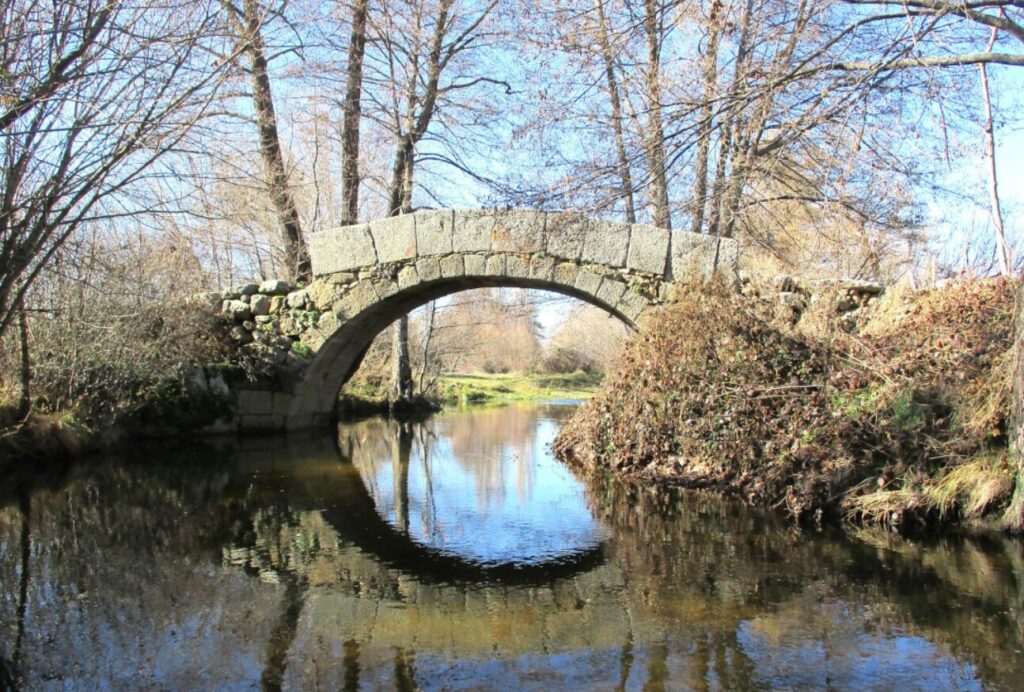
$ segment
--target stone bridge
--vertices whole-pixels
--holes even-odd
[[[277,304],[280,316],[270,338],[253,321],[255,340],[292,339],[307,362],[274,392],[241,392],[238,397],[237,424],[243,428],[293,429],[325,424],[331,419],[340,388],[355,371],[374,338],[397,318],[432,300],[467,289],[487,287],[513,287],[541,289],[572,296],[603,309],[633,327],[641,321],[647,309],[667,299],[674,283],[707,281],[715,272],[734,278],[737,268],[737,247],[733,240],[642,225],[597,220],[575,213],[522,210],[431,210],[312,234],[309,244],[315,280],[304,291],[290,293]],[[244,305],[224,303],[224,312],[258,313],[252,301]],[[268,316],[255,316],[264,326],[273,322]]]

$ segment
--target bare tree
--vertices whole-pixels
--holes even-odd
[[[368,56],[372,73],[369,93],[373,106],[373,118],[389,130],[395,146],[387,192],[389,216],[412,212],[418,150],[433,124],[439,109],[478,85],[494,83],[495,79],[483,75],[468,77],[457,69],[460,57],[475,49],[481,29],[497,5],[497,0],[489,0],[472,9],[460,11],[454,0],[403,0],[393,3],[383,2],[379,11],[368,16],[372,51]],[[399,319],[393,333],[392,364],[393,368],[392,387],[395,400],[406,400],[411,397],[413,384],[408,343],[408,320],[406,316]],[[432,156],[437,160],[444,159],[435,151]]]
[[[243,0],[241,9],[227,0],[223,0],[229,12],[235,20],[249,64],[253,105],[259,138],[259,149],[266,175],[265,180],[280,228],[281,242],[290,279],[294,281],[310,281],[311,269],[296,202],[292,192],[281,146],[269,72],[269,67],[263,35],[263,28],[267,13],[257,0]]]
[[[875,43],[876,56],[855,60],[837,60],[829,67],[840,70],[895,69],[930,67],[950,67],[977,64],[999,64],[1024,66],[1024,54],[995,50],[995,41],[990,42],[983,51],[972,50],[968,27],[1004,32],[1019,44],[1024,44],[1024,5],[1018,0],[842,0],[846,4],[865,11],[864,15],[854,15],[854,20],[847,28],[847,33],[874,23],[901,27],[887,43]]]
[[[434,336],[435,329],[434,329],[437,310],[437,301],[431,301],[424,310],[425,314],[423,321],[421,340],[420,364],[418,376],[418,389],[422,394],[425,390],[425,378],[432,359],[432,352],[431,348]]]
[[[18,312],[19,345],[20,357],[20,388],[18,405],[15,416],[20,420],[26,419],[32,410],[31,370],[30,340],[28,319],[24,304],[24,298],[20,298],[17,308]]]
[[[394,130],[396,145],[389,194],[389,216],[411,212],[416,146],[429,126],[434,113],[442,59],[443,42],[447,31],[448,13],[453,0],[440,0],[428,54],[424,93],[420,94],[420,57],[423,17],[418,10],[413,17],[414,30],[411,37],[410,64],[407,80],[404,113],[394,112]],[[392,388],[395,401],[405,401],[411,398],[413,385],[408,336],[408,316],[404,315],[396,323],[393,335],[392,358]]]
[[[696,158],[695,164],[691,222],[690,231],[696,233],[702,233],[704,226],[704,217],[707,204],[708,182],[708,166],[712,134],[714,130],[715,100],[718,75],[718,52],[724,21],[724,10],[722,0],[713,0],[711,6],[707,24],[708,30],[706,39],[700,44],[699,58],[702,63],[702,91],[699,115]]]
[[[168,154],[180,149],[208,113],[219,84],[235,56],[228,43],[218,3],[213,0],[118,3],[99,0],[70,0],[59,3],[32,1],[5,4],[0,53],[4,64],[0,117],[0,336],[12,324],[31,285],[67,240],[84,224],[113,223],[127,216],[152,210],[144,193],[165,173],[159,166]]]

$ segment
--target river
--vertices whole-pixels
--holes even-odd
[[[76,465],[61,475],[5,482],[0,497],[0,675],[26,689],[588,689],[823,688],[1018,689],[1024,674],[1024,544],[1006,538],[909,540],[881,533],[797,530],[780,517],[711,495],[645,487],[610,478],[580,478],[551,456],[548,445],[573,407],[565,402],[439,414],[417,424],[376,419],[340,424],[333,435],[224,441],[192,447],[143,445]]]

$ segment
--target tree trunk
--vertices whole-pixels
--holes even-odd
[[[406,162],[408,148],[408,138],[400,136],[393,165],[391,179],[388,192],[388,216],[395,216],[401,213],[404,197],[404,177],[407,169]]]
[[[989,171],[989,193],[991,208],[991,214],[995,236],[997,257],[1001,275],[1010,276],[1012,272],[1010,260],[1010,254],[1005,235],[998,191],[998,181],[996,167],[993,117],[992,112],[989,83],[986,65],[982,62],[979,66],[985,121],[985,137],[986,155]],[[987,50],[991,52],[997,37],[997,30],[993,28]]]
[[[416,146],[427,130],[432,118],[437,98],[440,73],[444,66],[442,55],[444,38],[449,27],[448,12],[454,0],[440,0],[435,28],[431,41],[423,93],[419,95],[420,76],[418,54],[418,48],[414,50],[406,96],[406,110],[404,118],[396,116],[395,121],[398,145],[392,170],[392,179],[389,194],[389,215],[412,212],[412,202]],[[408,316],[404,315],[396,322],[392,345],[392,387],[393,403],[410,400],[412,396],[413,382],[408,339]],[[419,21],[413,35],[414,45],[419,46]],[[417,114],[416,108],[419,103],[420,109]]]
[[[404,315],[395,322],[393,335],[391,360],[392,366],[392,405],[401,402],[408,402],[412,397],[412,389],[413,385],[409,350],[408,331],[408,316]]]
[[[722,223],[720,227],[720,236],[732,239],[734,235],[746,175],[749,152],[749,142],[745,142],[737,146],[732,157],[732,169],[725,196],[722,202]],[[734,141],[739,139],[739,132],[733,136]]]
[[[1008,432],[1009,450],[1012,459],[1016,466],[1016,482],[1012,502],[1005,515],[1007,526],[1017,532],[1024,532],[1024,283],[1017,291],[1014,328],[1015,338],[1012,377],[1012,392],[1011,413]]]
[[[433,335],[436,312],[436,301],[431,301],[427,309],[427,320],[424,329],[423,341],[421,353],[421,363],[418,378],[418,390],[421,395],[424,393],[424,381],[428,366],[430,354],[430,348]]]
[[[622,196],[626,206],[626,220],[630,223],[636,222],[633,188],[629,163],[625,147],[625,141],[622,120],[622,111],[620,95],[614,65],[614,59],[610,42],[608,24],[604,9],[604,0],[596,0],[596,6],[599,22],[599,39],[609,93],[610,104],[612,109],[612,122],[618,159],[618,166],[622,189]]]
[[[671,220],[669,206],[663,125],[660,98],[660,50],[661,46],[657,0],[644,0],[645,12],[644,23],[648,52],[648,64],[645,78],[648,104],[647,152],[650,171],[650,187],[654,225],[671,230]]]
[[[408,339],[408,315],[403,315],[395,324],[392,336],[391,369],[391,404],[410,401],[412,395],[412,378],[410,354]],[[411,197],[412,181],[406,177],[413,174],[412,158],[414,153],[410,137],[406,136],[402,138],[396,154],[392,172],[392,180],[389,192],[389,216],[404,214],[411,206]]]
[[[19,402],[16,416],[17,420],[25,420],[31,412],[32,401],[31,396],[31,358],[29,348],[29,330],[27,317],[24,305],[24,298],[19,296],[18,307],[19,341],[20,349],[20,385]]]
[[[412,396],[412,377],[409,345],[408,340],[408,315],[403,315],[396,323],[393,331],[391,360],[392,372],[391,376],[392,404],[409,401]],[[414,154],[409,137],[404,137],[399,147],[393,167],[391,188],[389,192],[389,215],[398,215],[410,210],[412,185],[410,177],[413,173],[412,160]]]
[[[711,235],[720,235],[721,204],[724,197],[726,183],[726,178],[731,150],[732,120],[728,112],[724,121],[719,123],[720,137],[719,148],[715,174],[709,205],[708,232]]]
[[[281,237],[290,280],[307,282],[311,277],[311,270],[297,209],[290,187],[281,148],[264,44],[261,31],[262,17],[258,0],[244,0],[243,7],[246,27],[247,49],[250,58],[254,107],[259,134],[260,152],[266,172],[268,186],[281,229]]]
[[[410,149],[405,158],[405,166],[401,196],[401,214],[407,214],[412,213],[412,201],[414,176],[415,154],[414,149]]]
[[[708,164],[712,135],[714,131],[714,96],[718,72],[718,46],[720,38],[720,16],[722,8],[721,0],[714,0],[710,12],[707,48],[703,56],[703,88],[695,168],[694,194],[691,225],[691,232],[698,233],[703,232],[705,209],[707,204],[708,172]]]
[[[343,112],[342,171],[342,225],[352,225],[358,221],[358,204],[360,179],[359,166],[361,103],[363,72],[363,62],[365,49],[368,0],[356,0],[353,7],[352,28],[348,54],[346,93]]]

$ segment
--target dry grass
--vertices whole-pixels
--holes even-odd
[[[1005,454],[983,456],[952,467],[934,479],[909,476],[894,480],[885,488],[866,493],[867,482],[849,490],[843,503],[845,520],[855,523],[877,525],[896,530],[905,530],[915,524],[924,525],[932,518],[944,522],[979,519],[1007,506],[1014,489],[1014,475]]]
[[[861,495],[852,494],[845,503],[845,518],[852,522],[879,526],[893,530],[906,530],[910,523],[918,520],[927,508],[927,499],[923,493],[911,487],[903,487],[893,490],[880,490]]]
[[[1014,489],[1014,475],[1005,454],[983,456],[953,468],[935,483],[927,487],[924,494],[928,503],[944,518],[959,516],[966,519],[980,518],[997,506],[1005,506]]]
[[[714,287],[683,292],[626,351],[622,370],[562,430],[555,449],[581,464],[690,485],[731,490],[754,502],[779,507],[798,519],[834,514],[858,523],[903,529],[928,523],[997,518],[1016,485],[1006,457],[1015,282],[988,279],[918,293],[902,288],[868,309],[869,319],[856,336],[837,332],[821,313],[813,330],[779,323],[775,303],[755,296],[739,296]]]

